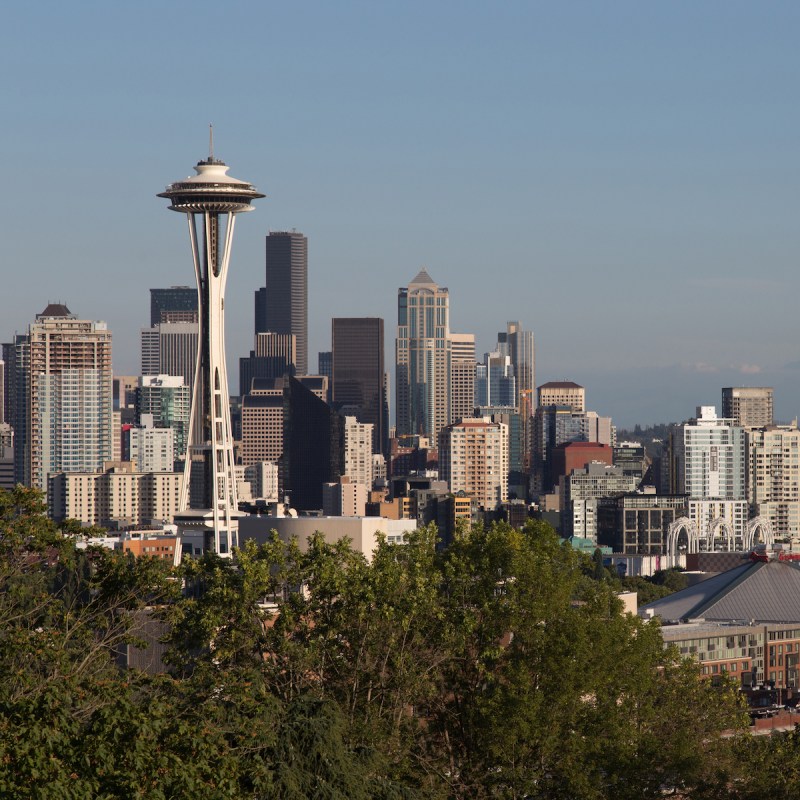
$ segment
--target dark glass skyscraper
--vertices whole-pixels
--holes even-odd
[[[322,387],[321,378],[311,378],[301,382],[290,376],[284,388],[284,448],[281,466],[284,491],[291,496],[291,505],[299,511],[322,509],[322,488],[324,483],[334,481],[342,474],[344,438],[343,420],[318,394]]]
[[[384,320],[379,318],[333,318],[332,323],[332,400],[342,413],[355,416],[360,423],[371,423],[373,427],[373,452],[386,452],[386,431],[384,427]]]
[[[150,326],[154,326],[163,322],[192,321],[190,312],[198,312],[198,296],[196,287],[180,286],[175,286],[167,288],[150,288],[151,302]],[[164,312],[189,312],[185,319],[176,317],[169,319],[164,318]]]
[[[270,232],[266,239],[266,287],[255,292],[256,311],[255,316],[256,333],[271,332],[281,334],[293,334],[296,338],[296,364],[297,374],[303,375],[308,373],[308,303],[307,280],[307,239],[301,232]]]

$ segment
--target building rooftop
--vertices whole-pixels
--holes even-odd
[[[537,388],[542,389],[573,389],[575,388],[580,389],[585,388],[580,385],[571,381],[552,381],[541,385]]]
[[[800,622],[800,566],[795,562],[773,560],[769,561],[748,561],[732,569],[709,578],[699,583],[642,607],[639,612],[643,616],[659,616],[664,622],[691,621],[713,621],[717,622],[750,621],[767,623]]]
[[[57,303],[49,303],[43,311],[37,316],[38,318],[49,317],[74,317],[74,316],[65,304]]]
[[[602,449],[609,450],[613,448],[609,445],[599,442],[570,441],[559,444],[553,449],[560,449],[564,450],[573,449]]]
[[[423,284],[427,284],[435,286],[437,285],[430,276],[425,268],[423,267],[409,284],[410,285]]]

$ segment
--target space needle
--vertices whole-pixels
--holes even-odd
[[[170,185],[157,196],[169,199],[171,210],[186,214],[198,292],[199,324],[198,347],[184,478],[178,514],[173,518],[180,533],[203,532],[204,549],[227,557],[238,544],[238,511],[224,339],[224,297],[236,215],[253,209],[251,201],[264,196],[251,184],[228,175],[229,166],[213,156],[213,131],[210,131],[209,157],[193,167],[197,174]],[[196,488],[190,493],[193,482]]]

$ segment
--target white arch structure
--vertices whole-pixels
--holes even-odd
[[[722,547],[722,551],[734,551],[736,548],[736,538],[729,522],[723,517],[717,517],[709,524],[708,533],[707,550],[714,551],[714,541],[718,530],[721,529]]]
[[[745,552],[753,549],[757,543],[763,544],[768,546],[774,544],[774,536],[771,524],[767,517],[758,516],[749,521],[746,530],[743,541],[743,549]],[[756,543],[756,533],[760,531],[761,535],[759,541]]]
[[[700,539],[698,529],[695,523],[686,516],[677,518],[669,527],[667,538],[667,554],[671,556],[678,556],[678,539],[679,535],[682,530],[686,532],[688,541],[687,552],[694,553],[699,551],[699,543]]]

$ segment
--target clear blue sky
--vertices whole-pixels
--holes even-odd
[[[519,319],[537,335],[537,382],[568,377],[586,386],[589,406],[625,425],[687,418],[699,403],[718,403],[721,385],[775,385],[778,416],[800,414],[800,354],[796,283],[798,255],[800,4],[793,2],[434,2],[340,2],[18,3],[5,9],[0,40],[3,169],[0,340],[22,330],[49,301],[61,300],[82,317],[106,319],[114,332],[116,372],[138,371],[138,329],[148,323],[149,287],[193,283],[185,225],[155,195],[207,154],[207,123],[215,123],[215,153],[269,196],[238,222],[227,302],[229,367],[252,346],[252,292],[263,283],[263,237],[269,229],[297,228],[309,236],[310,364],[329,345],[331,316],[383,316],[391,354],[396,320],[396,293],[424,264],[437,282],[450,288],[452,329],[477,333],[479,351],[490,349],[507,319]]]

